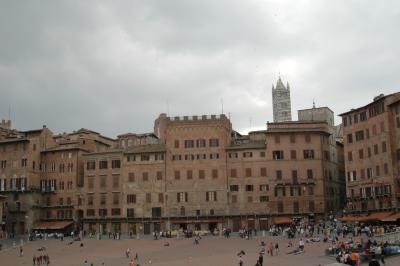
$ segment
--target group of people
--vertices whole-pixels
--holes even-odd
[[[33,257],[33,265],[48,265],[50,264],[50,260],[48,255],[44,253],[45,254],[41,254],[37,256],[35,254]]]
[[[257,236],[257,230],[255,229],[250,228],[250,229],[243,228],[239,230],[239,236],[242,238],[249,239],[253,238],[252,237],[254,233],[254,236]]]

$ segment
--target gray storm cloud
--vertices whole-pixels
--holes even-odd
[[[397,29],[400,24],[400,4],[396,1],[263,1],[259,0],[239,1],[198,1],[192,0],[166,1],[0,1],[0,117],[7,118],[9,105],[14,127],[24,129],[38,128],[44,123],[55,132],[70,131],[83,127],[92,129],[112,137],[122,133],[151,131],[153,121],[159,113],[168,111],[170,115],[185,115],[221,113],[221,99],[223,99],[225,113],[229,113],[235,128],[242,132],[252,129],[265,127],[265,123],[272,120],[271,85],[277,81],[279,71],[285,82],[289,80],[292,90],[292,110],[311,107],[314,98],[318,106],[329,106],[336,114],[367,103],[378,93],[390,93],[398,90],[399,40]]]

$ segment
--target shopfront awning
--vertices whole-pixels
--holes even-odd
[[[205,223],[217,223],[222,222],[222,220],[214,219],[207,219],[195,220],[189,219],[191,220],[171,220],[171,223],[176,224],[188,224]]]
[[[288,224],[292,224],[293,222],[293,220],[289,217],[283,216],[281,217],[273,217],[273,223],[276,225]]]
[[[369,214],[371,215],[364,216],[359,219],[359,222],[372,222],[381,221],[386,218],[390,216],[391,216],[392,212],[377,212],[373,213]]]
[[[382,219],[382,221],[387,222],[395,222],[400,219],[400,212],[396,212],[398,213],[394,213],[387,217]]]
[[[45,222],[40,222],[35,225],[33,229],[34,230],[59,230],[64,229],[69,226],[73,224],[73,221],[49,221]]]

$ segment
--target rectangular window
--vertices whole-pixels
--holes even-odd
[[[112,167],[113,169],[117,169],[120,168],[120,160],[112,160]]]
[[[368,147],[367,149],[369,159],[372,155],[371,150],[371,147]]]
[[[179,148],[179,140],[175,140],[174,142],[174,146],[175,148]]]
[[[219,153],[210,153],[210,159],[219,159]]]
[[[188,202],[188,193],[186,192],[178,192],[177,195],[177,200],[178,204],[180,202]]]
[[[108,161],[106,160],[101,160],[99,163],[99,169],[107,169],[108,167]]]
[[[187,148],[194,148],[194,141],[192,140],[185,140],[184,143],[184,147]]]
[[[297,155],[296,150],[291,150],[291,158],[292,160],[296,160],[297,159]]]
[[[219,139],[215,138],[211,139],[209,139],[209,147],[218,147],[219,145]]]
[[[128,208],[127,211],[127,217],[132,218],[135,216],[134,213],[135,215],[134,208]]]
[[[276,178],[277,180],[281,180],[282,178],[282,171],[281,170],[277,170],[276,173]]]
[[[297,170],[292,170],[292,181],[295,185],[296,184],[298,183],[298,177]]]
[[[260,172],[260,176],[265,177],[267,176],[267,169],[265,167],[261,167]]]
[[[305,150],[303,151],[304,159],[314,159],[314,150]]]
[[[200,160],[205,160],[206,158],[206,154],[197,154],[197,159]]]
[[[205,171],[203,170],[199,170],[199,179],[205,179]]]
[[[275,150],[277,151],[273,151],[272,155],[274,160],[280,160],[284,159],[284,154],[282,150]]]
[[[350,150],[348,153],[348,161],[352,161],[353,160],[352,157],[352,153]]]
[[[308,192],[308,195],[312,196],[313,194],[314,196],[314,190],[312,186],[308,186],[307,188]]]
[[[212,172],[212,177],[213,179],[217,179],[218,177],[218,170],[217,169],[213,169]]]
[[[243,158],[249,158],[253,157],[253,156],[252,152],[243,152]]]
[[[87,170],[95,170],[95,168],[96,162],[93,160],[89,161],[87,163]]]
[[[206,193],[206,201],[208,202],[215,201],[213,202],[217,201],[217,192],[215,191],[209,191],[207,192]]]
[[[150,159],[150,155],[148,154],[141,154],[141,161],[149,161]]]
[[[364,157],[363,149],[361,149],[357,152],[359,152],[359,159],[363,159]]]
[[[100,205],[105,205],[106,203],[107,194],[105,193],[101,193],[100,196]]]
[[[143,182],[147,182],[148,180],[148,172],[143,172],[142,174],[142,178]]]
[[[347,134],[347,143],[353,143],[353,134]]]
[[[378,148],[378,144],[375,144],[374,147],[374,154],[377,155],[379,153]]]
[[[380,176],[380,167],[378,164],[376,167],[376,171],[375,172],[376,176]]]
[[[195,160],[195,156],[192,154],[186,154],[185,156],[185,160],[187,160],[191,161]]]
[[[382,144],[382,152],[385,153],[387,151],[386,142],[387,141],[383,141]]]
[[[229,158],[238,158],[238,153],[234,152],[230,152],[228,155]]]
[[[136,160],[136,156],[134,155],[127,155],[127,162],[137,161]]]
[[[120,194],[118,193],[113,193],[113,203],[114,205],[118,205],[119,203]]]
[[[383,166],[384,171],[384,175],[387,175],[389,173],[388,164],[386,163],[384,163],[384,168]]]
[[[361,169],[360,172],[361,174],[360,175],[362,180],[366,179],[365,178],[365,169]]]
[[[128,181],[130,182],[134,182],[135,180],[135,174],[133,172],[129,172],[131,173],[128,173]]]
[[[267,196],[260,196],[260,202],[268,202],[269,201],[269,197]]]
[[[151,203],[151,193],[146,193],[146,201],[147,203]]]
[[[235,169],[231,169],[230,171],[230,175],[232,178],[236,178],[237,176],[237,170]]]
[[[94,216],[95,214],[95,210],[93,209],[87,209],[87,211],[86,215],[89,216]]]
[[[111,211],[111,215],[113,216],[117,216],[121,214],[121,212],[120,208],[112,208]]]
[[[370,137],[370,133],[368,127],[365,132],[366,132],[366,138],[369,139]]]
[[[175,160],[173,161],[177,160],[181,160],[182,156],[181,158],[181,155],[175,154],[173,155],[172,156],[172,160]]]
[[[400,118],[398,115],[396,118],[396,127],[399,128],[400,128]]]
[[[251,177],[252,175],[252,169],[250,168],[246,168],[245,171],[246,177]]]
[[[366,111],[364,111],[360,113],[360,121],[366,121],[367,119],[367,115]]]
[[[156,153],[155,156],[155,160],[160,161],[164,160],[164,154],[162,153]]]
[[[164,198],[163,193],[159,193],[158,196],[158,201],[159,203],[163,203],[164,202]]]
[[[157,171],[156,178],[158,180],[162,180],[163,176],[162,171]]]
[[[261,152],[260,153],[260,157],[263,158],[265,157],[265,152],[263,151]]]
[[[356,141],[360,141],[364,140],[364,132],[365,131],[362,130],[358,131],[355,133]]]
[[[309,179],[313,179],[313,170],[311,169],[307,169],[307,178]]]
[[[196,139],[196,144],[198,148],[202,148],[206,146],[206,140],[204,139],[198,139],[197,141]]]
[[[93,194],[88,194],[88,206],[92,206],[93,204]]]
[[[367,168],[367,177],[368,179],[372,178],[373,173],[372,172],[372,168]]]
[[[175,180],[179,180],[180,178],[180,171],[179,170],[175,170],[174,172],[174,176]]]
[[[127,197],[127,204],[137,203],[136,202],[136,195],[134,194],[128,194]]]
[[[237,185],[230,185],[230,190],[231,192],[235,192],[239,191],[239,186]]]
[[[187,179],[193,179],[193,171],[192,170],[188,170],[187,169],[186,174]]]
[[[263,184],[259,186],[260,193],[261,192],[265,192],[269,191],[269,185],[265,184]]]
[[[245,187],[245,191],[249,192],[253,191],[253,185],[246,185]]]

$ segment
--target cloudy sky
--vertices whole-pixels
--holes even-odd
[[[13,128],[24,129],[40,128],[44,123],[56,133],[75,130],[83,127],[98,131],[111,137],[128,132],[147,132],[152,130],[154,120],[159,113],[166,112],[171,116],[221,113],[221,101],[225,112],[230,114],[234,128],[244,133],[251,129],[265,128],[265,123],[272,120],[271,87],[280,73],[283,80],[291,85],[293,116],[297,118],[296,110],[311,107],[314,98],[317,106],[328,106],[337,114],[367,103],[380,93],[387,94],[398,90],[400,74],[400,51],[399,47],[400,5],[398,1],[366,1],[332,0],[322,1],[211,0],[81,1],[12,1],[0,0],[0,117],[7,118],[10,106]]]

